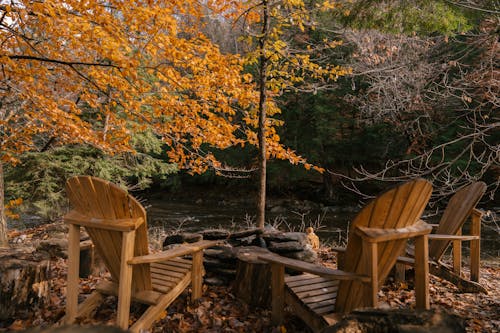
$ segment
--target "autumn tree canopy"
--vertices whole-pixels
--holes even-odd
[[[40,149],[47,144],[87,143],[110,152],[131,151],[130,138],[132,133],[151,130],[169,146],[168,156],[178,167],[200,172],[209,167],[222,170],[222,165],[210,151],[211,147],[222,149],[235,145],[256,144],[254,108],[258,97],[250,75],[242,75],[243,62],[238,55],[224,54],[199,31],[200,20],[207,10],[216,15],[218,10],[227,10],[215,0],[212,8],[205,7],[204,1],[167,1],[113,0],[109,1],[49,0],[41,2],[22,0],[13,2],[2,1],[0,7],[0,156],[2,162],[15,163],[21,154],[27,151]],[[295,155],[285,150],[281,145],[273,144],[274,156],[293,159]],[[277,136],[270,136],[269,141],[278,141]]]

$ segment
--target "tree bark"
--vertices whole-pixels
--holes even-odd
[[[4,198],[5,200],[4,189],[4,181],[3,164],[0,160],[0,248],[4,248],[8,247],[7,224],[5,213]]]
[[[234,294],[240,299],[252,307],[269,308],[271,301],[271,267],[268,263],[258,259],[257,256],[260,254],[266,254],[270,251],[259,247],[251,246],[249,247],[243,247],[238,250],[239,252],[237,255],[238,260],[235,279],[232,286]]]
[[[18,248],[0,249],[0,290],[0,321],[5,321],[10,319],[17,313],[25,311],[33,311],[36,307],[47,305],[50,300],[50,287],[49,283],[50,275],[50,261],[47,255],[35,252],[34,253],[32,248],[26,247],[24,248]]]
[[[266,143],[266,115],[267,91],[266,87],[267,81],[267,57],[265,53],[267,35],[269,28],[268,0],[263,0],[262,4],[263,8],[262,17],[262,36],[259,40],[259,47],[260,51],[259,60],[259,122],[258,131],[259,153],[259,186],[258,209],[258,213],[257,222],[260,229],[264,228],[265,219],[266,197],[267,166]]]

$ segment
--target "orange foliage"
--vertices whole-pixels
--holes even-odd
[[[242,71],[243,60],[237,55],[222,54],[217,47],[198,31],[203,7],[196,1],[166,1],[114,0],[110,1],[48,0],[41,2],[23,0],[11,5],[0,5],[0,83],[0,148],[2,161],[15,163],[19,155],[40,145],[40,138],[56,138],[58,143],[88,143],[111,152],[130,150],[129,141],[132,132],[150,128],[170,146],[169,157],[182,168],[190,168],[195,172],[201,172],[209,166],[217,168],[220,164],[209,151],[211,147],[223,149],[248,142],[255,144],[253,130],[248,130],[255,121],[256,113],[253,109],[257,99],[254,83]],[[287,159],[287,151],[277,142],[278,136],[270,136],[271,146],[270,155]],[[211,1],[211,7],[225,10],[226,1]],[[241,121],[246,122],[247,136],[241,134]]]

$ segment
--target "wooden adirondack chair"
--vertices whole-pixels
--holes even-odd
[[[377,306],[377,293],[397,259],[399,251],[404,250],[408,238],[415,237],[416,253],[416,306],[420,309],[429,309],[428,278],[428,242],[427,237],[432,227],[419,219],[431,195],[432,185],[421,178],[404,184],[386,192],[368,204],[356,217],[351,225],[345,259],[344,270],[336,270],[287,258],[274,254],[259,255],[259,258],[271,264],[272,313],[273,319],[277,324],[282,321],[285,302],[292,307],[294,313],[303,319],[315,332],[336,322],[339,315],[357,308]],[[284,277],[285,266],[306,273],[301,275]]]
[[[107,181],[93,177],[83,176],[69,179],[66,188],[73,210],[64,216],[64,221],[69,224],[69,253],[67,294],[65,323],[72,323],[78,317],[88,316],[102,301],[102,295],[118,295],[117,325],[124,329],[129,328],[129,315],[131,299],[150,306],[131,328],[131,332],[138,332],[149,327],[162,313],[191,283],[192,287],[191,300],[201,296],[203,268],[203,249],[215,245],[215,241],[202,241],[154,254],[149,254],[146,220],[146,213],[141,204],[119,187]],[[111,281],[104,281],[97,285],[95,291],[78,307],[79,275],[79,246],[81,225],[85,228],[91,238],[96,250],[103,260],[111,275]],[[181,259],[181,256],[192,254],[192,260]]]
[[[463,292],[482,292],[486,293],[486,289],[478,283],[479,279],[480,255],[480,242],[481,222],[482,212],[475,208],[478,203],[485,192],[487,187],[484,182],[474,182],[458,190],[451,198],[437,226],[436,232],[429,235],[429,256],[431,265],[430,268],[431,273],[446,279],[453,283]],[[461,268],[462,262],[462,241],[470,241],[470,280],[464,279]],[[450,245],[452,245],[453,263],[452,267],[450,267],[440,261]],[[412,253],[411,248],[407,250],[408,257],[401,257],[398,261],[405,264],[413,265]],[[462,229],[469,216],[471,218],[470,235],[462,235]]]

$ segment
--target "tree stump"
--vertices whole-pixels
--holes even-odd
[[[266,249],[254,246],[239,247],[237,256],[238,260],[235,280],[233,284],[233,291],[237,297],[252,307],[256,307],[269,308],[271,300],[271,274],[270,265],[256,257],[260,254],[269,253]]]
[[[50,261],[48,256],[35,252],[33,248],[27,247],[22,248],[10,248],[0,249],[0,321],[6,320],[10,318],[19,310],[32,311],[36,306],[44,304],[49,301],[50,288],[49,284],[50,272]]]

